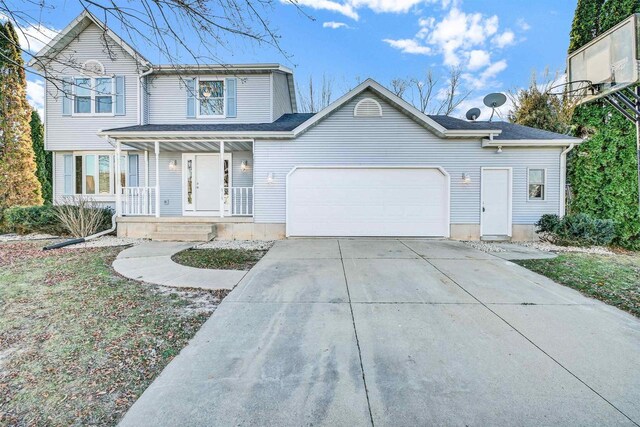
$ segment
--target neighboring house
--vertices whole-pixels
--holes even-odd
[[[565,153],[582,140],[504,122],[469,122],[449,117],[425,115],[374,81],[366,80],[318,114],[297,114],[293,75],[289,69],[276,64],[193,66],[154,66],[88,13],[81,14],[29,63],[59,80],[61,84],[46,83],[46,148],[54,153],[54,193],[57,204],[68,196],[85,195],[117,208],[119,236],[193,240],[211,237],[269,239],[290,236],[429,236],[462,239],[495,238],[534,239],[534,224],[544,213],[564,214]]]

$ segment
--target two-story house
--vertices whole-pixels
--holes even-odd
[[[152,64],[93,16],[85,11],[33,58],[29,65],[47,74],[45,114],[45,148],[54,153],[54,192],[56,204],[77,196],[89,197],[115,208],[120,236],[197,240],[211,237],[269,239],[290,236],[426,236],[477,239],[481,237],[525,239],[534,238],[533,225],[544,213],[564,213],[565,155],[580,139],[503,122],[471,122],[444,116],[430,116],[422,113],[374,81],[368,79],[317,114],[297,113],[293,71],[277,64],[170,66]]]

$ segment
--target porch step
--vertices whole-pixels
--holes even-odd
[[[151,233],[151,239],[157,241],[178,241],[201,242],[209,241],[216,237],[216,227],[214,224],[194,223],[196,224],[184,223],[175,224],[169,223],[161,223],[156,225],[156,231]]]

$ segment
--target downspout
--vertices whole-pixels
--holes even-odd
[[[565,150],[561,152],[560,163],[560,206],[559,212],[561,217],[565,215],[566,211],[566,168],[567,154],[574,148],[575,144],[571,143]]]
[[[143,125],[142,121],[144,110],[144,104],[143,87],[142,82],[143,78],[153,73],[153,68],[150,68],[149,70],[138,75],[138,115],[137,119],[138,125]]]

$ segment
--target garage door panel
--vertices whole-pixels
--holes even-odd
[[[289,176],[287,206],[289,236],[448,236],[448,178],[437,168],[346,168],[298,168]]]

